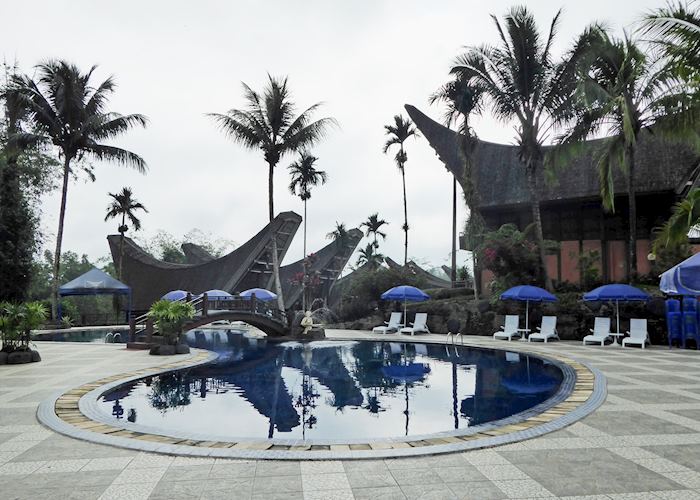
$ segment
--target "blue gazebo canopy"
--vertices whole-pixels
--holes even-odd
[[[59,295],[64,296],[77,295],[123,294],[127,295],[131,293],[131,288],[99,269],[94,268],[69,282],[59,287]]]
[[[131,288],[99,269],[94,268],[69,282],[59,287],[58,293],[60,296],[111,295],[124,295],[128,296],[127,321],[131,313]],[[59,321],[62,316],[62,310],[60,300],[57,313]]]
[[[661,274],[660,279],[660,290],[664,293],[672,295],[700,296],[700,254],[695,254]]]

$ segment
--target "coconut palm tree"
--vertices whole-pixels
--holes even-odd
[[[690,191],[686,198],[676,203],[671,216],[663,226],[659,229],[654,242],[654,253],[658,254],[664,247],[680,245],[688,242],[688,235],[691,230],[697,229],[700,224],[700,188],[695,188]]]
[[[83,74],[77,66],[65,61],[51,60],[37,67],[37,77],[15,76],[11,81],[13,90],[17,93],[20,105],[24,108],[33,132],[19,132],[10,139],[22,147],[33,145],[53,145],[57,147],[63,160],[63,174],[61,198],[54,262],[52,290],[52,314],[56,318],[58,282],[69,178],[75,163],[87,157],[99,160],[108,160],[134,167],[139,173],[145,173],[147,169],[146,162],[138,155],[130,151],[100,142],[117,137],[135,126],[145,126],[148,120],[141,114],[123,115],[105,110],[108,100],[116,85],[111,76],[95,87],[92,82],[95,65]]]
[[[652,36],[651,43],[658,49],[669,69],[690,85],[697,91],[700,86],[700,10],[680,1],[675,3],[669,3],[666,7],[660,8],[645,16],[641,28],[643,34]]]
[[[330,126],[336,123],[333,118],[323,118],[313,121],[312,117],[321,104],[314,104],[295,117],[295,105],[291,97],[286,78],[276,78],[268,75],[268,83],[260,94],[242,82],[247,109],[232,109],[225,114],[213,113],[209,114],[215,121],[226,135],[238,143],[249,149],[260,150],[268,166],[268,206],[270,223],[274,218],[274,170],[281,159],[287,154],[301,151],[319,142],[324,136]],[[280,309],[285,309],[279,273],[279,259],[276,238],[272,238],[272,256],[275,291],[278,297],[278,305]]]
[[[336,226],[334,230],[326,234],[327,239],[334,240],[339,246],[344,246],[348,243],[349,239],[349,235],[345,225],[345,223],[340,223],[336,221]]]
[[[382,219],[380,219],[378,213],[375,213],[368,216],[367,220],[361,223],[360,226],[365,228],[365,234],[368,238],[371,234],[373,237],[373,244],[375,248],[378,248],[378,236],[385,240],[387,235],[385,232],[381,231],[381,227],[388,224],[388,222]]]
[[[670,140],[698,142],[698,104],[673,73],[649,60],[645,51],[632,39],[626,35],[620,39],[610,37],[603,29],[595,29],[591,41],[590,59],[583,60],[578,86],[576,115],[572,125],[558,140],[565,145],[578,144],[604,130],[607,135],[596,155],[600,181],[601,195],[604,207],[609,210],[615,210],[613,171],[619,167],[626,174],[629,220],[627,271],[629,279],[633,279],[637,272],[637,254],[636,249],[637,231],[636,190],[635,185],[637,144],[643,134],[654,134]]]
[[[145,206],[136,200],[133,196],[132,190],[128,187],[124,187],[121,192],[116,194],[108,192],[108,196],[113,199],[107,208],[107,212],[104,221],[111,219],[121,217],[121,223],[118,229],[120,236],[120,244],[118,270],[118,279],[122,279],[122,266],[125,234],[129,229],[126,223],[127,217],[136,232],[141,229],[141,221],[136,217],[135,212],[139,210],[149,213]]]
[[[314,166],[318,158],[312,155],[306,151],[302,151],[298,160],[292,163],[288,168],[291,175],[291,181],[289,186],[290,192],[294,195],[298,195],[303,202],[304,206],[304,223],[303,246],[303,268],[304,278],[301,286],[305,289],[307,274],[307,202],[311,195],[311,188],[320,184],[325,184],[327,180],[327,174],[325,171],[317,170]],[[306,311],[306,294],[304,289],[302,293],[303,310]]]
[[[470,124],[470,116],[481,114],[483,107],[483,100],[485,89],[477,82],[471,82],[465,77],[458,77],[439,88],[430,98],[430,104],[440,102],[445,104],[444,123],[448,128],[456,122],[459,135],[459,150],[463,161],[461,177],[464,181],[463,190],[466,202],[470,209],[469,224],[474,225],[484,225],[480,215],[476,209],[476,191],[473,186],[472,175],[472,155],[478,139]],[[457,280],[456,246],[457,232],[457,185],[456,176],[453,175],[452,233],[451,238],[452,246],[451,279],[453,288]],[[475,280],[475,297],[479,297]]]
[[[407,159],[407,155],[404,146],[404,142],[411,137],[415,138],[419,136],[418,132],[409,120],[400,115],[394,115],[394,124],[385,125],[385,135],[389,136],[383,148],[385,155],[393,145],[398,145],[399,149],[395,156],[395,160],[402,176],[404,211],[404,223],[402,228],[405,234],[405,239],[404,266],[408,261],[408,233],[409,227],[407,219],[407,205],[405,175],[405,166]]]
[[[537,177],[543,167],[545,156],[543,146],[553,123],[552,116],[561,112],[561,107],[572,90],[574,83],[573,67],[579,52],[574,50],[566,60],[555,62],[551,53],[560,18],[561,10],[555,15],[544,39],[538,28],[533,15],[525,6],[516,6],[509,10],[502,23],[494,15],[492,18],[499,35],[499,42],[497,46],[486,45],[469,48],[467,52],[457,58],[451,72],[483,88],[491,109],[496,118],[504,122],[516,121],[517,125],[516,143],[519,150],[519,161],[525,167],[536,239],[538,244],[541,270],[547,288],[552,290],[552,282],[546,270],[544,244]]]
[[[384,259],[383,255],[377,251],[377,247],[372,243],[368,243],[364,249],[360,249],[357,264],[359,266],[363,265],[367,265],[371,269],[376,269],[380,266]]]

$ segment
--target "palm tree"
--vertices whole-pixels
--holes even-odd
[[[294,162],[288,167],[292,178],[289,186],[290,192],[294,195],[298,195],[304,204],[303,264],[303,269],[304,277],[302,285],[304,289],[306,285],[307,269],[307,252],[306,248],[307,238],[307,202],[311,195],[311,187],[326,183],[327,179],[326,171],[316,170],[314,164],[319,159],[306,151],[302,151],[298,160]],[[303,310],[306,311],[306,295],[305,290],[302,293]]]
[[[52,314],[56,318],[58,282],[69,178],[74,160],[79,161],[86,156],[99,160],[108,160],[134,167],[139,173],[145,173],[147,169],[146,162],[138,155],[130,151],[99,142],[115,138],[137,125],[145,127],[147,120],[142,114],[123,115],[106,111],[107,102],[115,87],[115,81],[111,76],[95,87],[90,82],[96,66],[83,73],[74,65],[65,61],[53,60],[37,66],[38,77],[34,80],[28,76],[16,76],[12,78],[12,86],[32,126],[33,133],[21,132],[13,135],[12,140],[20,146],[41,145],[53,145],[57,147],[63,160],[63,176],[61,200],[54,258],[52,292]]]
[[[642,135],[652,133],[674,141],[698,140],[698,104],[674,75],[665,68],[657,68],[635,41],[626,36],[621,39],[611,38],[603,29],[595,29],[591,41],[591,56],[582,66],[577,92],[578,99],[574,123],[558,140],[565,145],[580,144],[583,140],[596,135],[602,130],[608,133],[596,155],[599,172],[601,195],[605,209],[614,211],[615,188],[613,178],[614,169],[619,168],[626,174],[629,218],[627,271],[629,280],[633,279],[637,272],[637,254],[636,249],[637,231],[636,192],[635,185],[637,144]]]
[[[327,239],[334,240],[338,245],[343,246],[347,245],[349,239],[349,235],[345,225],[345,223],[340,223],[336,221],[336,226],[334,230],[326,234]]]
[[[383,148],[385,155],[393,145],[399,145],[399,150],[394,157],[402,176],[403,190],[404,214],[404,223],[402,228],[405,234],[405,243],[404,266],[408,261],[408,232],[409,228],[407,218],[407,206],[405,176],[405,166],[407,159],[407,155],[404,146],[404,142],[411,137],[418,137],[419,135],[417,131],[410,121],[401,115],[395,115],[393,124],[384,126],[386,135],[390,136]]]
[[[525,167],[535,230],[539,251],[541,272],[544,277],[546,287],[551,290],[552,283],[546,269],[544,244],[537,179],[538,172],[542,170],[545,156],[543,146],[552,124],[552,116],[558,112],[573,88],[573,73],[572,66],[579,52],[573,51],[571,57],[559,63],[553,61],[551,50],[559,22],[561,11],[557,12],[551,23],[548,33],[544,41],[539,31],[532,13],[524,6],[517,6],[510,9],[505,16],[503,25],[492,15],[500,40],[498,46],[473,47],[457,58],[451,72],[483,88],[495,116],[505,122],[516,121],[518,125],[516,139],[520,163]]]
[[[360,226],[365,228],[365,235],[368,237],[373,234],[373,244],[375,248],[378,248],[378,243],[377,238],[378,236],[385,240],[387,235],[385,232],[381,231],[381,227],[388,224],[388,222],[382,219],[380,219],[378,213],[375,213],[368,216],[367,220],[361,223]]]
[[[476,82],[473,83],[464,78],[458,77],[444,85],[430,97],[430,105],[440,101],[446,104],[446,110],[444,116],[444,123],[448,128],[456,121],[460,139],[459,150],[463,162],[461,179],[464,179],[465,184],[463,188],[465,199],[470,209],[470,225],[482,224],[480,215],[476,209],[476,193],[472,180],[472,154],[477,142],[477,137],[469,122],[472,115],[481,113],[484,94],[484,88]],[[451,279],[453,288],[457,280],[456,246],[457,232],[457,185],[456,176],[453,175],[452,233],[451,238],[452,246]],[[477,299],[478,293],[475,278],[474,292]]]
[[[377,269],[383,261],[384,257],[382,254],[377,251],[377,247],[372,243],[368,243],[364,249],[360,249],[357,264],[359,266],[363,265],[367,265],[371,269]]]
[[[124,187],[120,193],[108,193],[109,197],[112,198],[111,204],[107,207],[107,211],[104,221],[121,216],[121,223],[118,229],[120,236],[120,244],[118,272],[118,279],[122,279],[122,264],[123,258],[125,233],[129,229],[126,223],[126,218],[128,218],[136,232],[141,229],[141,221],[136,217],[135,212],[140,209],[147,213],[146,207],[134,198],[131,188]]]
[[[695,188],[690,191],[685,199],[675,204],[671,217],[667,221],[659,230],[654,243],[654,253],[659,254],[664,247],[673,246],[681,245],[688,242],[688,235],[690,231],[697,228],[700,223],[700,188]]]
[[[697,91],[700,86],[700,9],[692,10],[691,6],[684,2],[679,1],[658,9],[645,16],[641,29],[644,34],[652,36],[652,43],[664,58],[668,68],[693,87]]]
[[[242,82],[247,110],[232,109],[225,114],[213,113],[209,114],[221,128],[225,134],[248,149],[256,149],[261,152],[268,166],[268,203],[270,223],[274,218],[274,189],[273,177],[275,168],[285,154],[301,151],[317,143],[325,134],[329,126],[336,123],[333,118],[322,118],[312,122],[312,116],[321,104],[314,104],[295,117],[295,105],[291,97],[286,78],[276,78],[268,75],[268,82],[261,95],[246,84]],[[272,238],[272,255],[274,279],[279,308],[284,311],[284,302],[279,274],[279,259],[276,238]]]

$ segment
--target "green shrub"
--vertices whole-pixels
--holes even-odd
[[[8,303],[0,304],[0,338],[2,341],[2,350],[6,352],[11,352],[17,350],[29,350],[30,334],[31,330],[37,329],[43,324],[47,317],[47,310],[44,305],[39,302],[30,302],[21,304],[12,304]]]
[[[186,322],[194,317],[196,311],[193,305],[189,303],[178,301],[173,302],[165,300],[159,300],[152,305],[148,314],[154,321],[160,334],[164,336],[169,344],[179,344],[184,325]]]

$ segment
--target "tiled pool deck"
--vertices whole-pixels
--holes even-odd
[[[113,345],[37,343],[45,361],[30,365],[0,367],[0,498],[164,498],[348,499],[415,498],[530,498],[555,497],[641,499],[649,498],[700,499],[700,352],[655,347],[647,350],[584,346],[578,343],[560,342],[535,347],[542,353],[572,357],[602,371],[608,379],[608,399],[595,413],[563,430],[522,442],[482,450],[423,457],[352,461],[254,461],[163,456],[73,440],[42,427],[35,418],[39,403],[59,391],[64,391],[88,381],[173,362]],[[469,343],[493,347],[491,338],[469,337]],[[343,337],[366,334],[336,331],[328,336]]]

